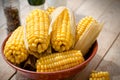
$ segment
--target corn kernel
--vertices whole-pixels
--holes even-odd
[[[79,50],[70,50],[72,51],[68,51],[60,53],[54,53],[50,55],[44,56],[46,57],[40,57],[42,58],[38,59],[36,64],[37,72],[42,72],[40,71],[46,72],[50,72],[57,71],[70,68],[75,66],[78,65],[84,61],[84,59],[81,53]],[[81,55],[77,55],[80,54],[81,54]],[[70,56],[73,55],[75,56]]]

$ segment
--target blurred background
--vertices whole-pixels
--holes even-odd
[[[4,25],[5,23],[5,17],[3,12],[2,1],[3,0],[0,0],[0,22],[1,26],[0,24],[0,29],[2,26],[1,25]]]

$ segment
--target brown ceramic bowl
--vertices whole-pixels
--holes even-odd
[[[5,44],[8,39],[10,35],[8,35],[6,39],[4,41],[2,45],[2,49],[1,47],[2,51],[2,54],[4,59],[9,65],[15,69],[20,73],[25,76],[32,79],[39,80],[50,80],[61,79],[66,78],[72,76],[76,74],[85,68],[91,60],[95,55],[97,51],[98,47],[98,44],[96,40],[95,42],[92,46],[88,53],[85,57],[85,59],[86,59],[83,63],[71,68],[59,71],[51,72],[39,72],[29,71],[16,66],[11,63],[6,59],[4,55],[4,50],[3,52]]]

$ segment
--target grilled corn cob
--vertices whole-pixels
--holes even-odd
[[[46,12],[50,15],[55,9],[55,7],[48,7],[46,10]]]
[[[110,80],[110,77],[108,72],[99,71],[101,72],[99,72],[93,71],[90,76],[89,80]]]
[[[50,38],[49,34],[48,33],[49,29],[50,21],[48,14],[44,11],[42,10],[36,9],[32,11],[28,16],[26,20],[26,25],[25,32],[26,32],[25,36],[26,36],[25,38],[26,46],[29,52],[33,55],[38,58],[40,53],[44,52],[48,47],[49,46]]]
[[[64,8],[59,7],[61,8],[58,8],[51,14],[52,18],[51,26],[49,27],[52,27],[51,38],[51,42],[52,46],[54,49],[55,50],[61,52],[67,50],[69,50],[73,45],[74,47],[75,39],[75,28],[74,21],[74,17],[72,13],[69,9],[62,7]]]
[[[28,53],[24,45],[23,34],[23,27],[21,26],[17,28],[11,35],[7,41],[5,45],[4,52],[5,56],[8,60],[14,64],[19,64],[27,59],[28,55]]]
[[[89,16],[88,16],[84,18],[78,23],[76,34],[76,44],[74,49],[80,49],[84,56],[86,54],[92,45],[95,41],[101,30],[102,30],[103,24],[98,23],[95,19]]]
[[[84,59],[80,51],[78,50],[70,50],[72,51],[68,51],[60,53],[54,53],[50,55],[42,57],[41,58],[37,60],[36,66],[37,72],[50,72],[62,70],[70,68],[80,64],[84,61]]]

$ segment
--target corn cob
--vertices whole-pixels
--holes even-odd
[[[70,50],[72,51],[68,51],[59,53],[54,53],[50,55],[42,57],[41,58],[37,60],[36,66],[37,72],[50,72],[62,70],[70,68],[80,64],[84,61],[84,59],[81,52],[78,50]]]
[[[46,10],[46,12],[50,15],[55,9],[55,7],[48,7]]]
[[[99,24],[95,19],[89,16],[88,16],[84,18],[78,23],[76,34],[76,44],[74,49],[80,49],[84,56],[86,54],[92,45],[95,41],[101,30],[102,30],[103,24]]]
[[[74,21],[73,17],[74,19],[74,17],[70,11],[68,10],[70,9],[64,8],[57,8],[51,15],[52,17],[53,15],[51,24],[50,28],[52,26],[51,38],[51,42],[53,49],[60,52],[68,50],[72,47],[74,46],[75,40],[75,30],[74,27],[75,29]]]
[[[38,58],[40,53],[44,52],[48,47],[49,46],[50,38],[49,34],[48,33],[49,29],[50,21],[48,14],[44,11],[42,10],[36,9],[32,11],[28,16],[26,20],[26,26],[25,30],[26,34],[25,33],[26,38],[25,36],[26,41],[24,42],[26,42],[26,46],[29,52],[33,55]]]
[[[76,34],[76,41],[80,40],[79,39],[85,31],[89,26],[89,24],[90,26],[93,21],[97,22],[96,21],[93,17],[89,16],[87,16],[81,20],[78,24]]]
[[[89,80],[110,80],[110,77],[108,72],[99,71],[101,72],[99,72],[93,71],[90,76]]]
[[[5,56],[8,60],[14,64],[19,64],[27,59],[28,55],[28,53],[24,45],[23,34],[23,27],[21,26],[17,28],[12,34],[7,41],[5,45],[4,52]]]

